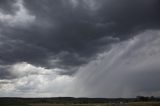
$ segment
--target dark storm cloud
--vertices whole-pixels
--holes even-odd
[[[10,14],[10,13],[14,13],[14,12],[16,8],[15,9],[13,5],[12,4],[16,1],[14,0],[1,0],[0,3],[0,11]]]
[[[122,0],[116,1],[118,0],[109,0],[111,1],[106,0],[104,4],[101,9],[99,9],[98,13],[98,17],[102,17],[103,23],[104,23],[108,21],[114,22],[116,24],[112,27],[110,27],[108,32],[113,32],[117,33],[114,35],[117,36],[121,38],[121,39],[125,39],[131,36],[133,36],[133,32],[137,33],[138,32],[148,28],[155,28],[159,27],[159,22],[160,22],[159,18],[160,16],[158,13],[159,9],[160,10],[159,6],[160,2],[157,0],[151,0],[153,1],[147,0],[133,0],[135,1]]]
[[[42,59],[38,57],[44,56],[42,57],[45,58],[47,54],[46,52],[45,54],[46,50],[44,48],[38,47],[34,45],[26,43],[20,40],[16,40],[4,37],[0,37],[2,41],[1,42],[0,50],[1,49],[0,53],[1,63],[2,64],[11,64],[25,61],[29,62],[31,61],[36,64],[37,62],[35,61],[39,61],[40,62],[45,60],[40,60]],[[34,58],[34,60],[31,59]]]
[[[3,80],[10,80],[10,81],[19,77],[20,77],[19,74],[19,73],[14,74],[14,70],[11,70],[11,66],[0,66],[0,81]],[[0,86],[2,84],[4,84],[0,82]]]
[[[0,67],[0,80],[5,79],[13,79],[12,75],[11,74],[8,70],[7,67]],[[1,84],[1,83],[0,82],[0,84]]]
[[[36,16],[36,19],[31,26],[27,27],[20,27],[0,26],[3,30],[1,32],[2,36],[6,36],[6,41],[0,41],[4,44],[1,46],[0,57],[1,64],[13,64],[16,62],[22,62],[24,61],[35,65],[42,66],[49,68],[58,67],[69,69],[75,68],[85,64],[96,57],[97,53],[98,53],[109,47],[109,45],[116,42],[125,40],[134,36],[133,34],[148,28],[159,28],[160,16],[158,13],[159,9],[159,0],[136,0],[132,1],[124,0],[93,0],[92,2],[98,3],[101,6],[95,10],[90,8],[97,8],[88,6],[85,0],[81,1],[81,0],[77,1],[78,4],[75,7],[71,1],[57,0],[31,0],[33,1],[24,0],[24,7],[29,11],[30,15]],[[2,0],[0,3],[2,10],[7,10],[2,6],[2,3],[7,2],[5,4],[12,8],[12,3]]]

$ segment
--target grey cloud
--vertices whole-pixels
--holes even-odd
[[[159,94],[159,87],[158,82],[160,77],[159,74],[159,62],[160,64],[159,57],[160,50],[159,45],[160,45],[159,40],[159,31],[147,31],[145,32],[140,34],[135,37],[134,38],[124,42],[114,45],[110,51],[103,54],[96,60],[91,62],[85,67],[81,67],[76,76],[75,83],[73,84],[73,88],[71,94],[79,96],[100,97],[134,97],[138,95],[144,95],[149,96],[153,95],[158,96]],[[76,89],[79,89],[79,93],[76,93]],[[80,88],[76,88],[76,86],[80,86]]]
[[[54,72],[56,69],[55,70],[45,69],[42,67],[37,67],[27,63],[19,63],[5,68],[10,74],[9,73],[10,78],[6,78],[7,74],[2,74],[6,77],[0,76],[0,91],[2,95],[0,96],[11,96],[35,97],[36,94],[36,97],[41,96],[51,96],[55,95],[59,96],[63,94],[64,95],[66,90],[69,86],[70,83],[72,79],[71,77],[62,75],[59,75],[55,72]],[[0,75],[2,75],[1,73]],[[12,79],[11,77],[12,75]]]
[[[32,97],[36,94],[39,96],[69,96],[75,96],[79,97],[83,96],[90,97],[134,97],[138,95],[152,96],[150,95],[159,96],[159,85],[157,84],[159,80],[159,64],[160,50],[159,46],[160,44],[159,31],[151,30],[150,31],[146,31],[137,35],[133,38],[126,41],[120,42],[116,44],[112,45],[111,49],[101,54],[99,54],[97,59],[91,62],[85,66],[81,66],[78,72],[73,77],[69,76],[51,74],[52,70],[50,70],[48,75],[41,75],[39,76],[38,72],[47,72],[47,70],[40,67],[40,68],[30,65],[29,64],[29,68],[25,68],[28,67],[28,63],[22,63],[15,65],[17,67],[12,66],[12,70],[18,70],[18,72],[15,71],[20,77],[16,79],[14,83],[12,82],[8,84],[12,85],[14,89],[10,91],[9,95],[11,96],[15,95],[21,96],[23,93],[23,96]],[[60,55],[68,54],[64,52]],[[5,92],[0,91],[5,95]]]
[[[134,31],[136,33],[146,29],[147,28],[158,28],[159,26],[159,14],[157,14],[159,10],[159,1],[157,0],[150,1],[148,0],[133,0],[135,1],[122,0],[116,1],[118,0],[106,0],[106,5],[105,2],[103,7],[99,10],[98,16],[101,17],[102,17],[103,23],[108,21],[112,21],[115,22],[115,25],[109,29],[110,32],[114,32],[118,34],[120,34],[121,39],[125,39],[131,36],[132,35]]]
[[[158,69],[157,69],[154,67],[152,67],[152,70],[149,66],[148,69],[145,70],[141,72],[135,73],[131,74],[133,75],[127,75],[131,78],[128,78],[127,85],[129,85],[131,90],[132,89],[135,91],[133,92],[138,92],[140,96],[141,95],[145,95],[147,96],[153,94],[151,93],[155,93],[154,95],[156,94],[158,96],[160,87],[158,83],[159,79],[160,80],[159,76],[160,72],[159,74],[159,67],[157,67]],[[136,96],[135,94],[134,96]]]
[[[16,77],[12,76],[11,72],[6,68],[8,67],[3,67],[5,66],[1,67],[0,68],[0,80],[7,79],[14,79]]]
[[[44,67],[37,67],[32,65],[25,62],[20,62],[22,63],[18,63],[11,65],[6,65],[6,66],[4,65],[0,66],[0,81],[7,80],[11,81],[13,80],[20,79],[30,76],[36,76],[40,75],[45,76],[51,75],[54,76],[56,72],[53,72],[55,71],[51,69],[51,70],[43,68]]]
[[[9,65],[13,66],[17,63],[25,62],[37,66],[44,67],[49,69],[56,68],[60,68],[65,69],[60,73],[63,74],[71,75],[76,72],[77,72],[78,68],[82,68],[90,62],[97,58],[99,54],[107,50],[109,52],[112,48],[112,44],[115,44],[129,40],[135,36],[139,33],[147,29],[159,29],[160,20],[159,9],[160,11],[159,4],[160,4],[159,0],[136,0],[132,1],[124,0],[89,0],[90,2],[85,1],[87,0],[75,0],[77,4],[73,6],[73,2],[64,0],[24,0],[23,5],[27,12],[27,16],[31,18],[24,19],[26,17],[19,17],[16,19],[22,19],[21,21],[16,21],[17,23],[24,24],[29,24],[24,26],[17,26],[17,24],[12,26],[5,23],[0,25],[0,64],[5,66]],[[14,3],[18,1],[0,0],[0,12],[0,16],[6,14],[10,14],[14,16],[18,9],[14,7]],[[127,65],[131,62],[128,58],[133,51],[132,49],[141,50],[137,48],[147,42],[139,42],[140,44],[132,47],[121,56],[122,60],[126,58],[124,64]],[[116,51],[109,57],[106,58],[112,61],[104,61],[106,62],[101,64],[104,65],[109,64],[112,69],[112,63],[117,65],[123,61],[117,56],[112,60],[112,55],[118,55],[119,51]],[[13,79],[6,67],[0,70],[0,79]],[[94,86],[91,84],[95,82],[94,77],[98,77],[100,73],[92,75],[93,79],[89,85]],[[97,69],[98,70],[104,71],[107,69],[99,69],[94,66],[93,70]],[[101,80],[109,80],[110,77],[106,79],[103,76]],[[138,56],[134,51],[133,56]],[[105,86],[103,86],[102,91],[105,91]],[[141,39],[148,37],[144,35]],[[155,55],[153,51],[150,55]],[[98,92],[98,95],[102,94],[102,92]],[[119,46],[123,51],[123,47]],[[88,85],[86,85],[86,89],[88,89]],[[125,46],[129,43],[124,43]],[[20,76],[14,76],[13,78],[18,77]],[[86,80],[88,79],[86,76]],[[119,60],[116,62],[114,61]]]
[[[1,66],[0,69],[0,81],[6,80],[11,81],[14,79],[15,79],[26,76],[28,75],[26,74],[23,76],[20,75],[20,73],[14,73],[15,70],[11,70],[11,67],[13,66],[8,66],[10,65],[6,66]],[[2,84],[2,85],[6,83],[3,82],[1,83],[0,82],[0,86]],[[7,82],[7,84],[8,84],[8,83]]]
[[[2,39],[0,49],[3,51],[0,51],[1,62],[2,60],[1,64],[11,64],[21,62],[27,61],[35,64],[36,64],[38,60],[40,62],[42,61],[41,58],[38,57],[43,56],[43,58],[47,57],[45,51],[48,51],[44,49],[46,48],[42,48],[31,44],[26,43],[21,40],[17,40],[5,38],[3,38],[3,41]],[[31,60],[34,58],[34,61]]]
[[[13,14],[16,8],[12,5],[12,4],[16,2],[15,0],[10,1],[12,0],[1,0],[0,3],[0,8],[1,6],[0,11],[2,11],[4,13],[9,14]]]
[[[28,26],[28,24],[34,21],[36,17],[28,13],[27,9],[24,7],[24,3],[23,0],[15,0],[15,2],[14,2],[10,5],[14,7],[13,10],[14,8],[13,12],[14,11],[13,13],[8,13],[1,11],[0,14],[0,22],[2,26],[5,25],[3,26],[18,27],[23,27]],[[3,7],[2,10],[4,10]]]
[[[141,0],[132,1],[122,0],[119,1],[115,0],[100,0],[98,4],[101,6],[97,10],[93,11],[88,8],[84,5],[89,5],[84,1],[76,1],[79,3],[76,7],[72,7],[70,1],[58,0],[46,0],[40,0],[28,1],[24,0],[24,5],[26,9],[28,9],[29,13],[36,16],[36,20],[31,26],[23,28],[11,27],[13,28],[8,27],[3,29],[2,34],[8,37],[9,40],[21,41],[24,43],[16,43],[13,45],[11,44],[15,50],[9,52],[5,50],[0,54],[4,57],[0,61],[12,63],[19,61],[24,61],[28,62],[32,64],[39,65],[49,68],[54,67],[58,67],[70,69],[70,70],[75,67],[78,67],[85,64],[96,57],[96,54],[106,49],[111,44],[117,42],[113,39],[117,38],[121,40],[127,39],[134,36],[133,32],[134,33],[141,31],[146,28],[154,28],[155,26],[159,26],[159,15],[157,14],[159,9],[158,7],[159,2],[157,0],[153,0],[150,4]],[[58,62],[53,64],[48,62],[49,61],[58,59]],[[115,38],[110,40],[109,37]],[[62,53],[67,52],[67,55]],[[9,55],[3,55],[7,53]],[[98,1],[93,1],[96,3]]]

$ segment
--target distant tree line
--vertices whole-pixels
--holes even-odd
[[[144,102],[151,101],[160,101],[160,98],[159,97],[149,96],[151,97],[141,96],[137,96],[136,99],[138,101],[146,101]]]
[[[26,104],[31,103],[29,104],[36,103],[48,103],[63,104],[61,103],[66,104],[80,104],[95,103],[121,103],[136,102],[142,102],[140,101],[150,102],[154,101],[155,102],[160,102],[160,98],[152,96],[151,97],[139,96],[135,97],[137,98],[80,98],[66,97],[62,97],[46,98],[0,98],[0,105],[1,106],[1,104],[6,103],[18,103],[23,104],[28,103]]]

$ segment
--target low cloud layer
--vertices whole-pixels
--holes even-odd
[[[132,1],[124,0],[53,0],[34,0],[30,1],[26,0],[1,0],[0,3],[0,88],[1,96],[34,96],[39,92],[39,96],[72,96],[107,97],[130,97],[138,95],[159,95],[159,87],[156,83],[159,79],[159,52],[160,54],[159,45],[160,40],[159,29],[160,19],[159,10],[160,0],[136,0]],[[78,88],[81,92],[76,92]],[[32,92],[31,89],[35,89]]]

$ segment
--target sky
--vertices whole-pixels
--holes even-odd
[[[104,97],[108,98],[125,97],[135,97],[140,95],[147,96],[160,96],[160,29],[160,0],[0,0],[0,97],[61,97],[65,96],[74,97]]]

